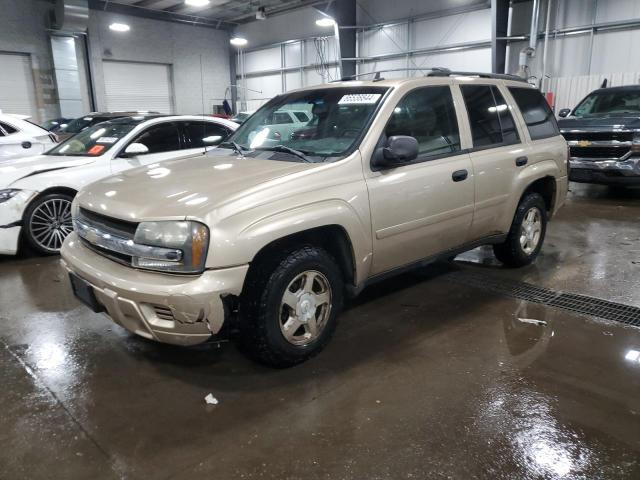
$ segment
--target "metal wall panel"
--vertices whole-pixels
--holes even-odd
[[[245,73],[249,74],[249,73],[280,68],[281,58],[280,46],[253,51],[245,52]]]
[[[411,47],[416,49],[436,47],[449,44],[455,44],[483,40],[489,41],[491,38],[491,9],[485,9],[454,15],[417,21],[413,24],[411,40]]]

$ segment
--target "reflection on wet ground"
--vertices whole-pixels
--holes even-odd
[[[607,188],[574,186],[569,203],[551,225],[543,254],[535,265],[519,270],[503,270],[483,247],[461,256],[453,264],[441,264],[373,286],[349,306],[332,343],[321,355],[299,368],[277,371],[256,366],[239,355],[231,343],[187,349],[158,345],[133,337],[99,315],[92,314],[74,300],[56,258],[0,259],[0,402],[0,470],[2,478],[330,478],[351,479],[446,478],[640,478],[640,329],[454,285],[444,274],[458,268],[489,271],[493,275],[640,306],[640,233],[640,194],[610,192]],[[203,399],[211,392],[221,404],[208,406]]]

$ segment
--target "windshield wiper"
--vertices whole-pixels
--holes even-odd
[[[244,147],[240,145],[234,141],[227,141],[229,142],[224,142],[219,145],[220,147],[227,148],[231,147],[234,152],[235,152],[243,158],[244,158],[244,155],[243,150],[249,150]]]
[[[270,147],[260,147],[256,149],[259,150],[272,151],[279,152],[288,153],[297,157],[309,163],[313,163],[313,161],[307,156],[308,152],[293,149],[284,145],[277,145]]]

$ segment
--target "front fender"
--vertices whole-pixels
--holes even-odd
[[[356,282],[360,283],[368,274],[372,252],[371,228],[366,216],[362,215],[361,206],[339,199],[332,199],[307,204],[268,215],[234,232],[234,228],[223,223],[212,230],[211,234],[212,240],[211,257],[207,262],[209,266],[215,268],[250,263],[259,251],[274,241],[315,228],[327,226],[338,226],[344,229],[350,241],[355,261]]]

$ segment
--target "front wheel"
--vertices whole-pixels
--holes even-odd
[[[511,267],[519,267],[527,265],[533,262],[540,252],[544,239],[548,220],[545,202],[541,195],[537,193],[532,193],[525,196],[519,204],[507,238],[504,243],[493,246],[495,256],[505,265]]]
[[[37,253],[44,255],[51,255],[58,254],[64,240],[73,230],[71,211],[72,196],[60,193],[53,193],[35,199],[28,207],[25,213],[23,230],[26,241]]]
[[[338,315],[342,307],[344,285],[340,269],[333,258],[323,249],[312,246],[304,246],[278,256],[272,255],[253,266],[248,278],[240,304],[240,347],[251,357],[261,363],[280,368],[293,366],[306,360],[321,351],[330,339],[336,326]]]

